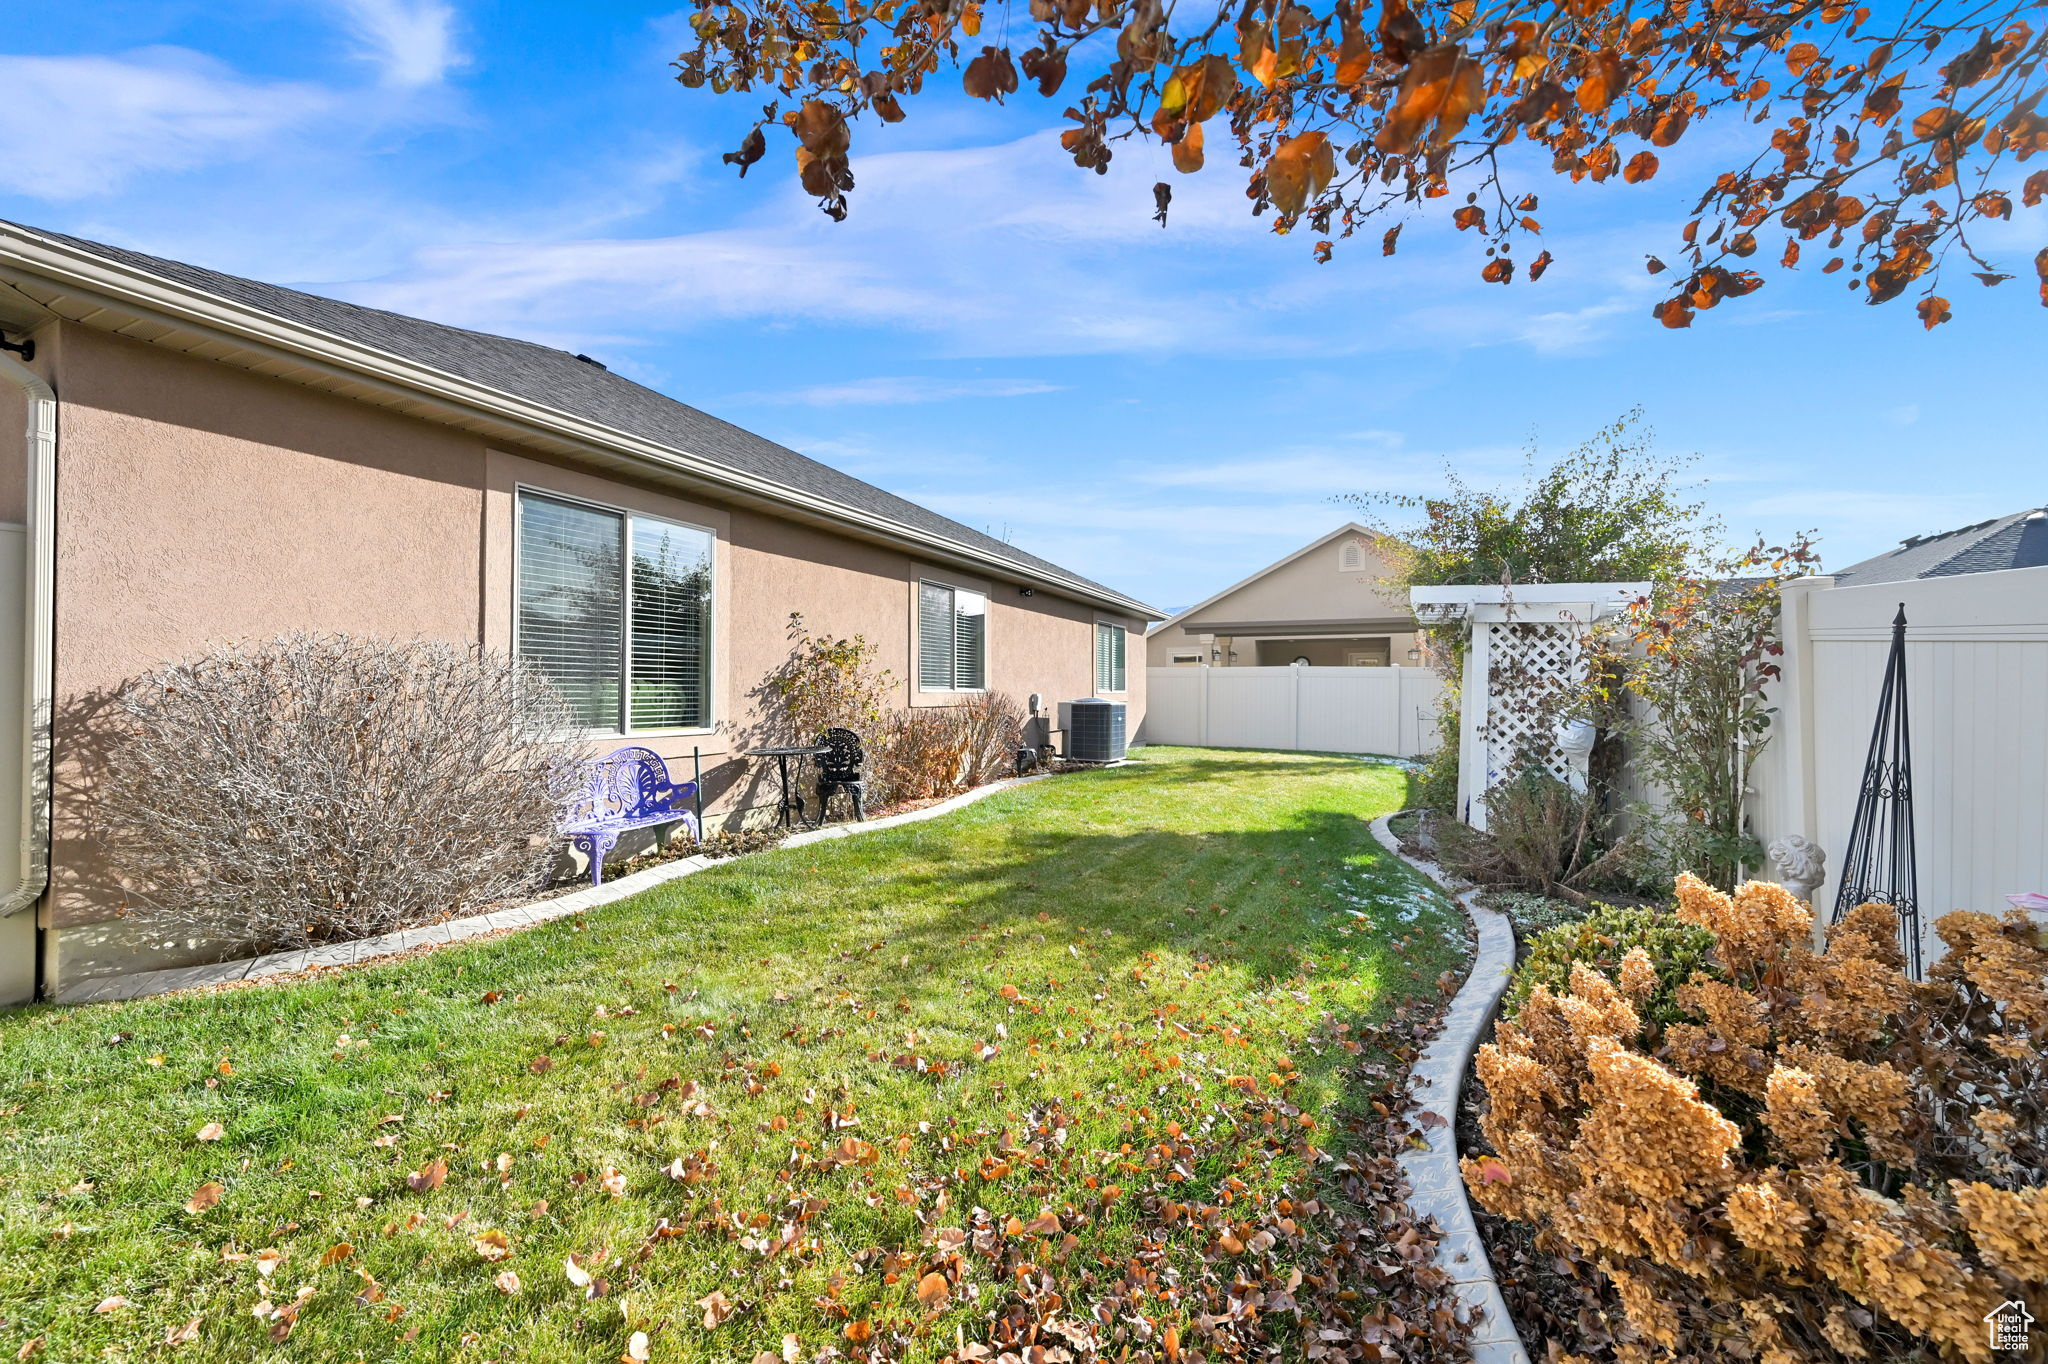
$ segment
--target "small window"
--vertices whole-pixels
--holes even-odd
[[[1363,571],[1365,567],[1365,553],[1363,545],[1355,540],[1344,542],[1340,549],[1340,572],[1356,572]]]
[[[555,684],[584,728],[611,732],[703,728],[711,723],[712,534],[702,529],[522,492],[518,499],[517,654]]]
[[[920,584],[918,630],[919,647],[918,678],[921,691],[980,691],[986,688],[986,637],[987,599],[981,594],[925,581]]]
[[[1202,656],[1198,653],[1190,653],[1180,654],[1171,654],[1171,664],[1176,665],[1199,665],[1202,661]]]
[[[1123,627],[1100,621],[1096,627],[1095,654],[1095,690],[1099,692],[1120,693],[1126,690],[1126,665],[1127,633]]]

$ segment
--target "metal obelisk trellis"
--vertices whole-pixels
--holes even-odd
[[[1839,921],[1851,908],[1869,901],[1891,905],[1897,913],[1901,946],[1911,978],[1921,979],[1922,962],[1912,801],[1911,756],[1905,657],[1906,616],[1902,602],[1892,625],[1892,643],[1881,688],[1876,717],[1831,921]]]

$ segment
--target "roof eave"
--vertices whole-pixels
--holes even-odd
[[[415,395],[454,411],[483,414],[522,433],[539,434],[539,447],[570,456],[594,454],[686,479],[737,499],[762,503],[1076,600],[1154,621],[1166,614],[1127,596],[1057,576],[1036,573],[1014,560],[774,481],[740,473],[724,465],[312,327],[73,248],[17,227],[0,228],[0,278],[39,277],[71,293],[87,293],[111,309],[170,328],[195,332],[204,340],[283,356],[387,392]],[[92,316],[68,318],[93,326]],[[160,341],[163,333],[140,339]]]

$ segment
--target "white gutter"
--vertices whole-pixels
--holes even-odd
[[[26,400],[27,465],[24,670],[22,728],[22,821],[19,840],[20,885],[0,902],[0,918],[34,907],[48,886],[50,862],[51,729],[54,655],[54,525],[58,403],[49,383],[13,357],[0,352],[0,377],[21,389]]]
[[[0,252],[26,271],[88,289],[181,326],[198,327],[222,338],[261,344],[388,390],[426,396],[581,444],[830,519],[1015,578],[1025,578],[1068,597],[1151,620],[1159,615],[1146,605],[1112,590],[1092,588],[900,521],[730,467],[359,343],[40,236],[18,226],[0,226]]]

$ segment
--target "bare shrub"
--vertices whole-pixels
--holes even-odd
[[[947,707],[914,707],[895,712],[886,719],[879,741],[870,746],[871,781],[877,794],[876,805],[942,797],[956,792],[963,783],[967,734],[958,710]]]
[[[507,656],[446,643],[295,634],[254,645],[229,644],[139,678],[116,699],[123,726],[96,797],[97,833],[140,916],[160,925],[265,951],[367,936],[456,915],[537,888],[551,859],[561,803],[578,782],[582,750],[556,740],[573,725],[554,690]]]
[[[1443,866],[1454,874],[1479,884],[1533,892],[1583,905],[1588,903],[1584,889],[1617,880],[1641,851],[1629,836],[1605,837],[1597,801],[1531,762],[1487,794],[1487,829],[1484,833],[1454,820],[1439,820],[1436,826]]]
[[[1012,775],[1025,717],[1014,700],[1003,692],[988,692],[969,698],[959,709],[966,785],[977,786]]]

